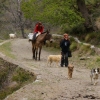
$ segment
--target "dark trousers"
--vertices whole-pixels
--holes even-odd
[[[36,40],[36,34],[38,33],[34,33],[33,38],[33,40]]]
[[[66,68],[68,65],[68,53],[65,53],[61,52],[62,57],[61,58],[61,65],[63,68],[64,63]]]

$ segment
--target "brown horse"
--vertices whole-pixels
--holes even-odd
[[[40,58],[42,47],[45,41],[48,40],[51,42],[52,42],[51,38],[52,40],[52,35],[48,33],[50,32],[48,30],[44,32],[37,37],[35,43],[33,40],[32,43],[32,47],[33,59],[37,60],[37,55],[38,57],[39,55],[38,60],[40,60]]]

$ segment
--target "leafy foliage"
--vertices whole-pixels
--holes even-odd
[[[24,1],[26,0],[23,0],[22,5],[21,7],[24,13],[25,17],[34,21],[40,20],[41,21],[49,23],[56,25],[66,24],[64,23],[66,23],[70,25],[70,27],[73,27],[76,23],[79,24],[77,23],[82,23],[84,20],[79,12],[77,12],[77,11],[74,7],[74,5],[77,9],[77,7],[75,3],[76,0],[74,0],[72,3],[72,0],[66,0],[68,1],[61,0],[63,1],[59,0],[41,0],[43,1],[39,0],[40,1],[36,0],[30,0],[26,2]]]

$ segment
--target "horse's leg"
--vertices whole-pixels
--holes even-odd
[[[34,46],[33,51],[33,59],[35,59],[35,54],[36,48]]]
[[[32,47],[33,59],[35,59],[35,48],[33,43],[32,42]]]
[[[39,59],[37,60],[40,60],[41,51],[42,47],[40,47],[39,50]]]
[[[34,57],[34,47],[32,42],[32,47],[33,59]]]
[[[35,51],[35,60],[37,60],[38,50],[38,46]]]
[[[33,52],[35,52],[34,49],[35,48],[32,48],[33,58],[34,60],[35,58],[35,53]]]

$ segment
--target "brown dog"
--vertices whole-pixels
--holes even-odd
[[[72,79],[73,69],[74,71],[74,66],[72,65],[68,65],[68,79]]]

